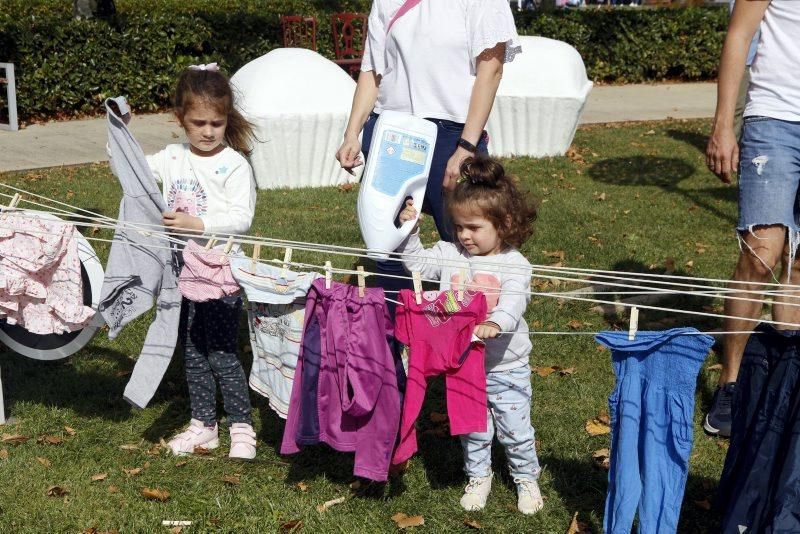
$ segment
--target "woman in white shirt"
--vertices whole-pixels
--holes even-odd
[[[342,167],[349,170],[363,163],[359,155],[362,150],[366,159],[376,119],[383,110],[402,111],[432,121],[438,126],[438,133],[423,209],[431,213],[442,239],[452,241],[453,237],[446,220],[443,193],[455,185],[462,160],[478,152],[487,153],[488,137],[484,131],[502,75],[503,65],[521,51],[513,17],[507,0],[374,0],[369,18],[367,42],[344,140],[336,155]],[[378,271],[397,276],[408,276],[398,261],[378,262]],[[411,286],[395,278],[379,277],[379,284],[388,290]],[[363,128],[362,143],[358,138]]]

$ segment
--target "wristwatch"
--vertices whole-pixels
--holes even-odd
[[[463,138],[459,138],[456,145],[472,153],[477,153],[478,148],[477,147],[477,146],[471,143],[465,139]]]

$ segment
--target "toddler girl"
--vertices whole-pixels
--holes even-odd
[[[192,66],[182,73],[178,81],[174,98],[174,112],[189,141],[185,144],[173,144],[147,158],[152,172],[163,185],[163,192],[168,209],[163,215],[163,225],[177,230],[197,232],[200,245],[213,235],[219,236],[224,248],[224,234],[244,234],[249,230],[254,213],[256,195],[251,166],[240,153],[249,154],[249,143],[253,137],[251,126],[234,107],[232,89],[226,76],[213,64]],[[231,436],[230,458],[253,459],[256,452],[256,439],[252,424],[248,384],[238,356],[238,327],[242,303],[241,296],[234,295],[201,302],[182,300],[179,338],[183,347],[192,418],[189,427],[170,441],[169,445],[175,455],[189,454],[197,447],[212,449],[219,446],[216,406],[216,388],[219,383]]]
[[[460,503],[465,510],[474,511],[484,508],[492,484],[491,447],[496,427],[498,440],[504,447],[518,495],[518,509],[525,514],[534,514],[542,508],[543,503],[537,481],[540,472],[531,420],[531,390],[529,356],[532,347],[523,316],[530,298],[531,265],[517,249],[532,233],[531,225],[536,216],[536,209],[528,204],[499,162],[487,157],[480,156],[466,159],[461,167],[461,178],[446,198],[446,207],[457,237],[457,243],[441,241],[429,249],[423,249],[416,230],[399,249],[405,269],[421,273],[422,279],[440,279],[440,290],[458,290],[461,266],[466,265],[466,288],[485,293],[489,312],[487,320],[476,327],[475,334],[486,342],[485,359],[488,412],[487,432],[461,435],[465,467],[469,482]],[[401,223],[417,218],[417,213],[410,199],[399,217]]]

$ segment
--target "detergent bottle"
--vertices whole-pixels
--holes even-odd
[[[437,135],[437,128],[434,123],[402,112],[382,111],[374,128],[368,159],[362,180],[357,207],[360,229],[370,257],[384,259],[399,246],[410,233],[417,221],[411,220],[397,227],[395,221],[407,198],[412,198],[417,211],[421,210],[430,169]]]

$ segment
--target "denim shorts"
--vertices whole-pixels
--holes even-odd
[[[800,229],[800,122],[787,121],[761,116],[744,117],[744,127],[740,144],[739,185],[739,218],[737,229],[741,232],[749,230],[755,226],[780,224],[796,232]]]

